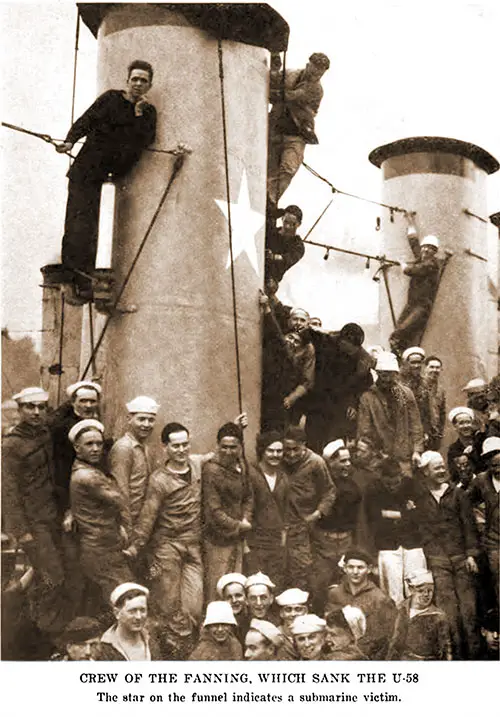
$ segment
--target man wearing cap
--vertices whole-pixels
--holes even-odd
[[[429,423],[429,413],[427,389],[423,373],[425,355],[425,351],[420,347],[414,346],[405,350],[402,355],[402,362],[400,370],[400,382],[412,390],[418,406],[421,420],[424,431],[424,440],[426,446],[427,436],[426,429]]]
[[[397,321],[395,329],[389,339],[391,348],[397,353],[414,344],[419,344],[430,316],[439,283],[440,266],[437,257],[439,242],[437,237],[430,235],[421,239],[419,247],[417,238],[410,238],[409,243],[416,261],[409,264],[404,263],[400,264],[404,274],[410,277],[407,302]]]
[[[269,116],[269,135],[267,191],[269,202],[275,206],[289,185],[302,163],[306,144],[319,144],[314,129],[314,123],[323,95],[323,91],[320,80],[331,64],[328,57],[322,53],[312,53],[304,70],[285,71],[284,77],[277,72],[270,86],[270,95],[269,99],[273,106]]]
[[[451,477],[454,482],[459,482],[454,463],[455,458],[463,453],[467,454],[472,467],[475,473],[483,472],[486,468],[482,454],[482,445],[487,435],[475,429],[474,425],[475,415],[473,409],[467,406],[459,406],[452,409],[448,415],[448,419],[452,425],[457,434],[457,440],[449,446],[447,455],[448,469]]]
[[[44,587],[50,591],[62,588],[64,577],[61,542],[61,519],[58,514],[53,470],[51,437],[46,425],[46,415],[48,404],[48,394],[42,388],[30,387],[24,389],[13,397],[18,407],[20,422],[3,439],[2,464],[2,504],[3,530],[9,537],[14,545],[18,545],[28,556],[38,578]]]
[[[265,270],[266,282],[272,277],[279,284],[285,273],[303,257],[305,251],[303,242],[297,231],[302,221],[302,211],[297,205],[289,205],[283,211],[281,228],[276,228],[273,217],[269,215],[266,230]]]
[[[476,560],[479,553],[478,537],[470,502],[464,491],[450,485],[444,460],[438,452],[427,451],[421,456],[421,471],[423,480],[420,495],[415,502],[415,518],[418,522],[427,564],[434,577],[436,604],[447,614],[450,624],[454,657],[460,659],[477,659],[479,642],[476,620],[476,598],[474,577],[478,571]]]
[[[279,608],[280,629],[283,636],[283,640],[278,650],[277,659],[285,661],[295,660],[299,657],[297,652],[291,631],[291,627],[296,617],[308,614],[308,607],[309,593],[297,588],[289,588],[276,597],[276,604]]]
[[[100,605],[95,608],[97,613],[107,605],[110,594],[117,585],[131,581],[133,577],[122,551],[127,545],[128,539],[123,523],[123,497],[114,478],[105,474],[99,467],[102,456],[104,441],[104,426],[95,419],[84,419],[73,426],[68,437],[74,447],[76,456],[73,466],[70,485],[71,510],[78,532],[80,551],[80,566],[85,577],[101,590]]]
[[[277,660],[277,652],[283,640],[282,632],[273,624],[265,620],[253,618],[250,623],[249,629],[245,637],[245,647],[244,658],[248,661],[273,661]]]
[[[101,636],[101,661],[149,661],[162,659],[157,642],[151,634],[147,627],[149,590],[142,585],[132,582],[126,582],[117,586],[111,593],[109,599],[115,618],[115,623]]]
[[[368,659],[360,649],[357,644],[358,640],[362,638],[366,631],[366,619],[363,613],[359,608],[349,605],[340,609],[329,612],[325,617],[327,624],[326,628],[325,651],[329,660],[342,661],[366,660]]]
[[[249,551],[246,556],[246,563],[249,570],[256,571],[261,570],[273,576],[273,580],[279,591],[283,587],[285,570],[286,519],[288,496],[288,480],[282,468],[283,450],[283,439],[281,433],[272,431],[259,434],[257,438],[257,451],[258,464],[250,466],[249,471],[254,497],[254,505],[252,529],[248,534],[247,540]]]
[[[443,439],[446,420],[446,398],[445,393],[440,384],[440,378],[442,370],[442,361],[437,355],[430,355],[425,358],[424,381],[427,395],[426,402],[426,411],[421,415],[424,432],[426,436],[425,446],[427,450],[439,450]]]
[[[426,569],[426,561],[422,546],[419,525],[415,517],[415,503],[418,499],[418,488],[416,479],[403,475],[399,463],[389,456],[380,465],[380,475],[365,491],[364,502],[369,532],[378,558],[379,585],[398,605],[405,599],[405,580],[409,574],[418,569]]]
[[[378,377],[377,383],[362,395],[359,407],[357,433],[359,438],[368,437],[377,449],[396,458],[400,463],[405,473],[411,474],[411,464],[418,465],[420,455],[423,450],[423,433],[419,410],[414,396],[411,390],[399,382],[399,366],[396,356],[391,353],[381,353],[377,359],[376,370]]]
[[[55,479],[58,492],[58,499],[60,511],[63,516],[69,507],[69,488],[72,466],[75,456],[74,448],[68,438],[68,433],[77,422],[89,418],[99,419],[99,407],[102,390],[100,385],[92,381],[79,381],[67,387],[66,394],[69,399],[56,409],[50,418],[49,427],[52,437],[54,453],[54,461]]]
[[[402,603],[399,610],[387,660],[403,660],[424,661],[435,660],[448,661],[452,659],[452,655],[449,622],[444,612],[433,603],[434,587],[434,580],[431,572],[425,569],[418,569],[408,575],[407,580],[410,597]]]
[[[322,660],[330,659],[325,651],[326,621],[314,614],[307,614],[295,618],[290,629],[299,658],[299,660],[313,661]]]
[[[351,546],[359,521],[362,495],[360,489],[353,479],[350,452],[341,438],[326,445],[323,455],[336,489],[335,502],[328,512],[317,521],[312,529],[313,561],[310,586],[313,597],[312,609],[319,614],[323,614],[327,596],[328,586],[339,581],[342,575],[338,563],[345,551]]]
[[[274,600],[274,591],[276,586],[267,575],[260,572],[248,577],[245,583],[246,600],[248,607],[250,617],[262,620],[268,620],[273,621],[272,609]]]
[[[306,446],[306,435],[302,428],[292,426],[287,429],[284,439],[284,468],[287,475],[289,484],[287,548],[287,566],[285,583],[303,589],[309,587],[313,560],[312,545],[312,532],[314,524],[324,515],[328,514],[336,495],[335,488],[324,460]]]
[[[110,471],[117,483],[124,497],[124,527],[130,535],[136,524],[143,505],[152,465],[152,461],[147,444],[155,425],[159,404],[153,399],[146,396],[139,396],[126,404],[128,415],[128,427],[126,433],[113,444],[109,456]]]
[[[246,577],[240,573],[230,573],[221,577],[217,584],[217,596],[219,600],[224,600],[230,604],[237,623],[235,633],[242,645],[244,645],[245,636],[248,630],[250,621],[245,591]]]
[[[190,434],[185,426],[176,422],[170,422],[163,429],[160,437],[164,447],[165,463],[151,474],[142,509],[134,530],[131,545],[127,552],[132,558],[144,550],[149,567],[151,578],[152,598],[158,615],[167,625],[174,613],[183,611],[193,623],[197,623],[201,617],[203,598],[203,574],[201,552],[201,506],[200,501],[201,489],[202,457],[190,454]]]
[[[100,640],[102,632],[102,626],[96,619],[88,617],[77,617],[66,626],[62,634],[58,639],[58,643],[62,646],[62,651],[51,656],[51,661],[95,661],[101,659],[100,646]]]
[[[239,660],[243,658],[242,646],[234,634],[234,630],[237,624],[230,605],[224,601],[213,601],[208,603],[199,642],[189,657],[189,661]]]
[[[371,660],[386,660],[390,640],[393,632],[396,615],[396,608],[394,603],[370,578],[373,562],[371,556],[363,549],[353,546],[346,551],[342,561],[344,576],[339,585],[330,586],[325,614],[348,605],[359,608],[366,617],[366,632],[359,640],[359,649]]]
[[[473,506],[484,504],[484,512],[485,522],[482,534],[482,544],[487,556],[496,596],[497,607],[499,602],[500,562],[500,437],[489,437],[484,442],[482,448],[482,457],[487,466],[487,470],[476,477],[472,482],[467,492]]]
[[[231,572],[241,572],[245,537],[252,528],[253,492],[248,472],[248,467],[243,457],[243,434],[241,428],[233,423],[226,423],[217,432],[217,450],[214,458],[204,464],[202,471],[202,499],[203,513],[202,520],[205,578],[205,592],[208,599],[215,597],[217,582],[222,575]]]

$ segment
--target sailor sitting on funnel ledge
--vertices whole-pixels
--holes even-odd
[[[61,153],[70,151],[79,139],[86,137],[86,142],[68,172],[69,183],[64,235],[62,243],[62,265],[73,272],[75,287],[82,299],[90,298],[91,283],[89,278],[81,274],[92,274],[96,257],[101,187],[110,174],[115,178],[123,177],[138,161],[143,150],[154,141],[156,129],[156,110],[144,97],[152,85],[153,69],[150,64],[141,60],[135,60],[128,66],[128,77],[125,90],[109,90],[99,96],[91,106],[71,127],[64,141],[55,148]]]

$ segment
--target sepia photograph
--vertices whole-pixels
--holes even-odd
[[[22,665],[57,684],[59,662],[78,662],[79,690],[100,680],[101,668],[83,662],[162,662],[185,685],[177,696],[184,710],[212,701],[280,702],[285,675],[304,675],[300,702],[362,701],[404,701],[431,663],[455,663],[444,672],[449,690],[462,662],[486,663],[499,661],[500,389],[499,346],[500,133],[494,80],[500,63],[500,9],[496,2],[407,2],[79,3],[75,2],[1,3],[2,29],[2,524],[1,671],[18,685]],[[91,688],[93,702],[165,702],[161,694],[97,692]],[[154,690],[154,667],[124,665],[115,675],[140,674]]]

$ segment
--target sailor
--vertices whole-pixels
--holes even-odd
[[[446,420],[446,398],[445,393],[440,383],[440,378],[443,366],[442,361],[437,355],[430,355],[425,358],[424,380],[427,393],[427,411],[422,417],[423,428],[426,435],[425,446],[427,450],[439,450],[444,435],[444,431]]]
[[[485,470],[486,466],[483,458],[481,455],[481,447],[487,435],[475,429],[475,413],[473,409],[467,406],[459,406],[452,409],[448,415],[448,419],[457,433],[457,440],[449,446],[447,456],[448,468],[451,478],[455,483],[459,480],[454,463],[455,458],[463,453],[467,454],[474,472],[478,473]]]
[[[387,660],[407,660],[422,661],[437,660],[448,661],[452,659],[450,632],[449,623],[445,613],[434,604],[434,579],[432,573],[425,569],[418,569],[407,575],[407,581],[410,597],[402,603],[398,611],[394,632]]]
[[[325,653],[326,624],[325,620],[313,614],[307,614],[295,618],[290,629],[294,639],[294,643],[300,660],[322,660],[329,659]]]
[[[49,591],[62,588],[64,573],[61,548],[61,523],[57,508],[52,458],[52,441],[46,425],[46,414],[48,406],[48,393],[39,387],[27,387],[13,397],[17,404],[21,421],[3,439],[2,503],[3,529],[14,545],[18,546],[27,554],[34,569],[37,580]]]
[[[152,398],[145,396],[138,396],[126,404],[128,415],[128,425],[126,433],[114,443],[109,455],[109,464],[110,470],[124,496],[125,505],[124,526],[130,535],[142,509],[152,467],[151,458],[147,444],[155,425],[159,404]]]
[[[128,67],[128,76],[125,90],[109,90],[100,96],[82,116],[73,124],[64,141],[56,147],[58,152],[69,152],[80,138],[86,137],[86,142],[68,172],[69,183],[64,235],[62,245],[62,265],[74,273],[75,285],[82,298],[89,298],[91,284],[88,276],[93,272],[97,248],[97,235],[101,187],[110,174],[116,179],[123,177],[138,161],[143,150],[154,141],[156,129],[156,109],[146,100],[146,94],[152,86],[153,70],[150,63],[135,59]]]
[[[358,417],[358,438],[369,438],[376,448],[397,459],[406,474],[411,475],[411,464],[418,465],[420,455],[423,450],[423,433],[419,410],[413,393],[408,387],[401,384],[398,379],[399,367],[396,356],[391,353],[381,353],[378,358],[375,370],[378,376],[377,383],[361,396]]]
[[[421,469],[423,481],[419,483],[421,495],[415,502],[414,516],[419,525],[422,544],[429,568],[432,572],[435,585],[436,604],[446,613],[450,623],[453,653],[456,659],[478,659],[479,637],[476,620],[476,596],[474,576],[478,573],[477,558],[479,554],[478,538],[470,501],[464,491],[450,484],[444,460],[438,452],[428,451],[421,456]]]
[[[467,406],[471,408],[474,412],[474,428],[482,432],[486,431],[488,416],[488,385],[482,378],[474,378],[467,383],[462,390],[467,396]]]
[[[217,584],[217,595],[218,599],[227,601],[231,606],[237,625],[235,629],[235,633],[243,646],[250,621],[245,591],[245,585],[247,578],[240,573],[231,573],[221,577]]]
[[[236,621],[230,605],[224,601],[213,601],[208,603],[199,642],[189,657],[189,661],[234,660],[241,660],[243,656],[242,648],[233,631],[236,626]]]
[[[265,265],[266,281],[271,277],[279,283],[282,279],[285,273],[303,257],[305,250],[303,242],[297,231],[302,221],[302,211],[297,205],[289,205],[284,210],[281,227],[277,229],[272,221],[268,224],[266,232],[266,260]]]
[[[176,422],[170,422],[162,429],[161,438],[164,448],[165,463],[151,474],[141,511],[132,534],[132,543],[126,553],[132,557],[144,550],[151,578],[152,599],[159,619],[167,625],[172,616],[180,612],[186,614],[192,625],[201,619],[203,599],[203,576],[201,552],[201,526],[200,505],[202,461],[201,456],[190,455],[190,434],[185,426]]]
[[[415,262],[409,264],[401,263],[404,274],[410,277],[407,302],[397,321],[396,327],[389,339],[392,350],[397,354],[413,344],[418,345],[425,330],[433,305],[438,286],[440,267],[436,256],[439,248],[439,241],[436,236],[427,235],[420,242],[419,248],[416,239],[409,239],[410,246],[415,257]]]
[[[68,437],[70,429],[81,420],[90,418],[99,419],[99,410],[102,391],[101,387],[97,382],[84,380],[71,384],[66,390],[68,400],[55,410],[49,421],[49,426],[53,443],[55,480],[57,488],[59,505],[62,515],[69,509],[69,487],[72,467],[75,456],[74,448]]]
[[[260,572],[247,577],[245,585],[246,598],[250,616],[262,620],[273,620],[271,613],[274,600],[274,591],[276,586],[267,575]]]
[[[115,618],[115,623],[101,636],[100,655],[100,660],[107,661],[148,661],[162,659],[157,642],[150,633],[147,623],[149,590],[140,584],[129,582],[119,584],[112,592],[109,599]]]
[[[276,603],[279,608],[280,628],[283,636],[283,640],[278,650],[277,660],[289,661],[298,659],[298,655],[293,638],[291,627],[296,617],[308,614],[308,607],[309,593],[297,588],[289,588],[276,597]]]
[[[250,624],[250,628],[245,637],[245,651],[244,656],[246,661],[256,661],[260,660],[273,661],[277,659],[277,652],[282,642],[283,638],[280,630],[273,623],[263,620],[253,618]]]
[[[51,656],[50,661],[95,661],[99,659],[100,655],[100,640],[102,632],[102,627],[98,620],[88,617],[81,616],[74,619],[67,625],[57,642],[61,645],[61,651]]]
[[[270,203],[276,205],[302,164],[306,144],[318,144],[318,139],[314,131],[314,123],[323,95],[323,91],[320,80],[331,64],[328,57],[322,53],[312,53],[304,70],[285,71],[284,89],[281,85],[282,81],[279,72],[272,75],[270,89],[270,101],[273,105],[269,119],[268,196]]]
[[[348,605],[328,613],[325,617],[327,623],[325,643],[325,651],[328,655],[328,659],[333,660],[344,660],[348,661],[359,660],[367,660],[367,658],[358,647],[357,643],[364,635],[366,631],[366,619],[364,614],[359,608]]]
[[[123,518],[124,504],[122,495],[114,478],[106,475],[99,467],[102,455],[104,427],[100,422],[94,419],[84,419],[75,425],[69,432],[69,439],[74,446],[76,457],[73,465],[70,487],[71,511],[78,531],[80,551],[80,566],[85,577],[101,590],[100,603],[95,609],[97,615],[106,606],[109,596],[116,586],[124,582],[131,581],[133,577],[122,551],[128,545],[128,537],[123,526]]]
[[[203,466],[202,473],[203,537],[206,597],[211,598],[216,596],[216,586],[220,577],[229,572],[241,572],[246,535],[252,529],[253,493],[246,462],[243,456],[243,433],[240,427],[234,423],[226,423],[217,432],[217,449],[215,457]]]

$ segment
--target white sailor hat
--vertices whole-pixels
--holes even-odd
[[[420,241],[420,246],[432,246],[436,248],[439,248],[439,238],[434,235],[428,235],[423,237]]]
[[[267,586],[271,591],[276,587],[269,577],[261,572],[259,572],[246,578],[245,587],[246,590],[251,587],[255,585],[263,585]]]
[[[341,448],[346,448],[345,443],[343,439],[338,439],[327,444],[323,450],[322,457],[326,459],[332,458]]]
[[[227,601],[214,601],[207,604],[206,615],[203,623],[203,627],[214,624],[224,624],[237,625],[237,622],[235,618],[231,607]]]
[[[417,587],[426,584],[434,584],[434,579],[431,571],[421,568],[413,571],[407,576],[406,580],[407,584],[411,587]]]
[[[500,437],[493,436],[485,439],[482,445],[482,450],[481,457],[485,456],[490,453],[500,451]]]
[[[286,590],[276,597],[276,603],[281,607],[293,605],[297,605],[306,604],[309,598],[309,593],[298,588],[292,588]]]
[[[487,383],[483,379],[479,378],[474,378],[467,383],[463,388],[462,391],[468,393],[480,393],[484,392],[487,387]]]
[[[291,633],[294,635],[306,634],[323,631],[326,627],[327,624],[325,620],[313,614],[308,614],[296,617],[293,622],[290,628]]]
[[[358,607],[350,605],[346,605],[341,609],[352,633],[356,640],[362,639],[366,631],[366,617],[363,611]]]
[[[68,433],[68,440],[73,444],[81,432],[92,428],[98,430],[102,435],[105,431],[103,424],[99,421],[95,419],[84,419],[80,421],[73,426]]]
[[[135,591],[139,591],[148,598],[149,596],[149,589],[139,584],[131,582],[126,582],[119,585],[111,592],[110,597],[110,602],[112,606],[115,606],[118,601],[125,595],[130,592]]]
[[[244,587],[247,579],[243,574],[239,573],[229,573],[221,577],[217,583],[216,588],[217,593],[222,599],[224,590],[229,584],[236,583]]]
[[[407,348],[402,354],[402,358],[405,362],[412,355],[419,355],[423,358],[425,358],[425,352],[423,348],[416,346],[415,346]]]
[[[442,460],[443,458],[439,452],[431,450],[429,450],[422,453],[420,460],[419,467],[422,468],[426,467],[432,460],[438,458]]]
[[[100,385],[96,383],[91,381],[87,381],[83,380],[74,383],[67,387],[66,392],[67,396],[71,399],[78,390],[82,388],[86,388],[91,390],[95,390],[100,397],[102,390]]]
[[[270,641],[276,646],[279,647],[283,640],[283,635],[280,629],[272,623],[268,621],[253,618],[250,623],[249,629],[257,631]]]
[[[141,395],[136,397],[127,403],[126,406],[127,410],[130,414],[141,413],[156,415],[160,406],[154,399],[146,396]]]
[[[48,402],[49,397],[47,392],[43,389],[39,387],[28,387],[23,389],[19,392],[13,396],[13,400],[18,404],[40,402]]]
[[[382,352],[378,355],[375,370],[376,371],[386,371],[399,372],[399,366],[397,358],[393,353],[389,352]]]
[[[465,406],[454,407],[449,413],[448,416],[448,420],[453,423],[457,416],[461,414],[465,414],[474,419],[475,415],[473,409]]]
[[[292,318],[295,316],[302,316],[307,319],[311,318],[309,314],[306,310],[299,307],[296,307],[291,309],[290,314],[290,318]]]

